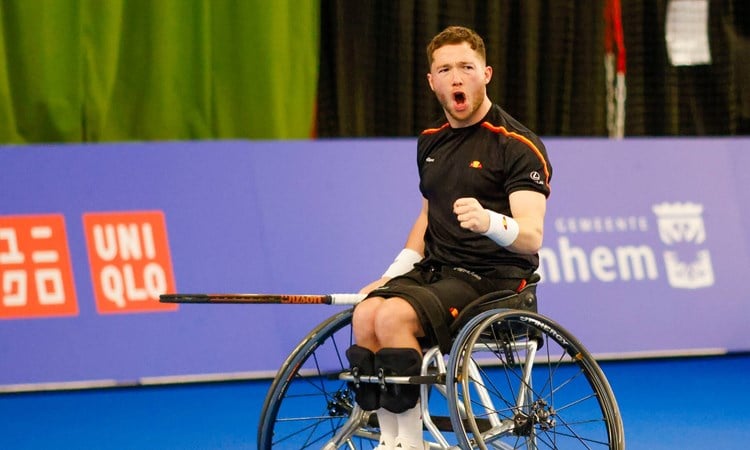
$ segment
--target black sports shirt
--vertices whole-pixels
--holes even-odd
[[[428,226],[425,236],[425,263],[435,263],[461,267],[481,274],[508,277],[522,276],[537,268],[539,263],[538,255],[523,255],[511,252],[483,235],[461,228],[453,210],[455,200],[462,197],[474,197],[485,208],[510,216],[509,193],[520,190],[532,190],[550,196],[549,183],[552,171],[544,145],[536,135],[494,103],[487,115],[478,123],[469,127],[454,129],[447,122],[423,131],[418,139],[418,164],[421,194],[429,201]]]

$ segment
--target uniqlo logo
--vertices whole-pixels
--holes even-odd
[[[63,216],[54,214],[46,215],[14,216],[0,216],[0,319],[14,319],[65,316],[74,316],[78,314],[78,306],[76,298],[69,251]]]
[[[82,215],[97,309],[100,314],[163,311],[172,311],[178,309],[178,304],[159,303],[159,295],[175,291],[174,279],[164,217],[161,211],[89,213]]]

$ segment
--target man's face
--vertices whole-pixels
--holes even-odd
[[[429,84],[447,114],[452,126],[457,127],[472,125],[482,118],[477,116],[486,113],[479,110],[486,98],[486,85],[491,80],[492,69],[484,63],[473,49],[465,42],[460,44],[447,45],[436,49],[433,53],[433,60],[428,77]]]

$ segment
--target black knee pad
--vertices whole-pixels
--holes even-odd
[[[378,371],[382,371],[383,375],[400,376],[413,376],[421,374],[422,354],[413,348],[383,348],[375,354],[375,366]],[[420,385],[400,384],[386,383],[380,394],[380,405],[389,411],[398,414],[414,407],[418,402],[420,395]]]
[[[368,349],[357,345],[353,345],[346,350],[346,355],[349,361],[352,373],[355,377],[376,375],[374,362],[375,354]],[[376,383],[366,383],[350,382],[349,384],[352,390],[355,394],[355,400],[363,410],[371,411],[380,408],[380,386]]]

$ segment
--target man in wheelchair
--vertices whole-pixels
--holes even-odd
[[[419,375],[424,346],[439,345],[445,352],[450,344],[450,325],[467,305],[485,294],[504,290],[521,291],[540,264],[537,253],[542,244],[544,219],[552,169],[543,143],[536,135],[489,99],[486,87],[492,76],[492,68],[487,65],[483,39],[469,28],[451,26],[436,35],[427,47],[429,70],[427,79],[446,116],[419,135],[417,151],[422,208],[409,234],[404,248],[381,278],[363,288],[367,296],[354,310],[352,325],[356,344],[346,351],[353,373],[372,376],[379,374],[402,376]],[[380,448],[424,449],[418,385],[389,384],[356,383],[355,400],[364,410],[377,412],[381,435]],[[507,307],[536,309],[536,304],[528,305],[518,303]]]

